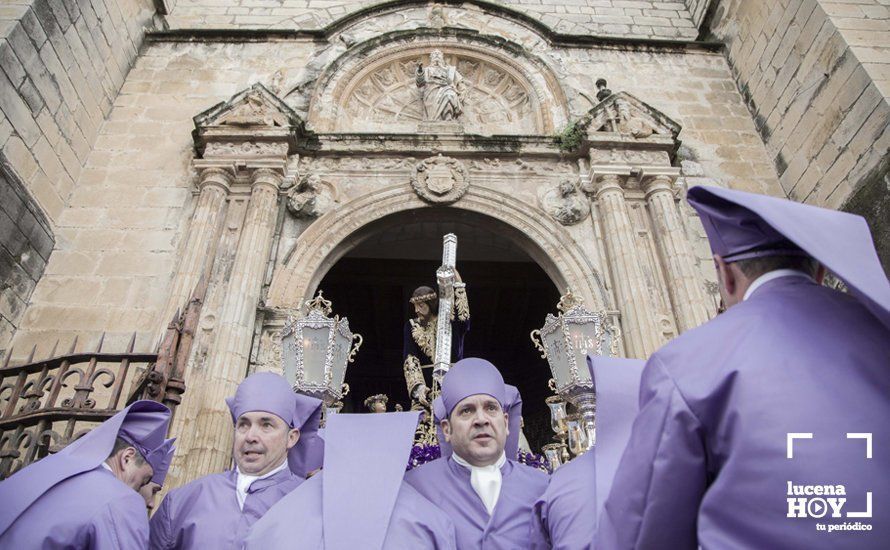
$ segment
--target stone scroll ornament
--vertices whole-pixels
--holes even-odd
[[[411,184],[417,194],[425,201],[436,204],[448,204],[457,201],[465,194],[469,187],[468,171],[462,162],[456,159],[439,155],[428,158],[415,165],[411,178]]]

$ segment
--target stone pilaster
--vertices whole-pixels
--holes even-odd
[[[698,277],[694,256],[683,229],[672,190],[672,184],[676,175],[671,171],[679,171],[675,168],[668,168],[665,174],[665,169],[653,170],[642,170],[642,179],[650,214],[656,231],[656,238],[668,281],[668,289],[680,332],[685,331],[700,325],[710,318],[701,282]]]
[[[197,203],[190,222],[187,240],[182,250],[182,255],[177,264],[167,302],[162,317],[159,321],[162,331],[166,328],[175,311],[185,305],[201,276],[208,272],[213,261],[219,235],[219,230],[226,207],[226,199],[234,178],[233,167],[217,166],[200,167],[200,178],[197,185],[199,192]]]
[[[257,308],[276,223],[279,185],[282,179],[281,172],[268,168],[256,168],[251,173],[251,193],[244,222],[216,328],[216,336],[208,356],[205,387],[193,396],[202,402],[193,423],[194,439],[188,447],[190,451],[183,478],[191,479],[207,473],[221,471],[231,465],[232,421],[224,399],[233,394],[246,373],[253,334]]]
[[[661,334],[655,315],[655,309],[643,273],[624,194],[622,183],[630,172],[629,167],[621,168],[603,167],[592,167],[596,202],[601,214],[604,236],[611,273],[628,355],[637,358],[646,358],[662,344]]]

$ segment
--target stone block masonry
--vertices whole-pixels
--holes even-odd
[[[78,179],[101,126],[141,46],[145,27],[151,24],[155,9],[152,0],[93,0],[82,2],[63,2],[52,0],[5,0],[0,11],[0,110],[0,148],[13,171],[22,179],[25,188],[52,225],[56,223]]]
[[[649,0],[511,0],[493,2],[540,21],[555,31],[568,34],[692,40],[697,36],[697,22],[701,19],[706,2],[702,0],[679,0],[671,1]],[[351,13],[381,3],[369,0],[178,0],[167,19],[172,28],[256,28],[319,29]]]

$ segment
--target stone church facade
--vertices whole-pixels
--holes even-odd
[[[17,0],[3,6],[0,143],[3,154],[3,303],[0,345],[21,361],[33,346],[49,348],[54,340],[90,342],[106,332],[106,347],[122,347],[135,331],[138,347],[149,349],[201,279],[209,284],[185,376],[188,390],[174,420],[178,451],[171,474],[172,486],[229,465],[230,417],[223,400],[251,370],[282,369],[277,344],[286,315],[314,295],[326,273],[356,246],[419,215],[435,220],[459,219],[509,241],[539,265],[560,292],[570,289],[592,310],[604,311],[622,327],[622,354],[644,358],[669,339],[712,318],[718,300],[707,243],[699,223],[683,200],[686,188],[697,184],[725,186],[859,212],[868,218],[887,266],[888,36],[888,9],[880,2],[643,1],[387,2],[220,0]],[[460,79],[460,115],[441,121],[432,116],[418,83],[418,66],[428,66],[435,51]]]

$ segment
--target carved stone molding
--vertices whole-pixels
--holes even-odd
[[[460,160],[440,155],[426,159],[415,165],[411,178],[411,184],[417,194],[425,201],[437,204],[450,204],[460,199],[466,192],[469,187],[469,176],[465,166]]]
[[[314,291],[322,276],[350,247],[367,226],[396,214],[424,208],[427,203],[413,196],[405,196],[403,185],[392,185],[360,196],[315,221],[300,236],[295,247],[296,253],[276,271],[268,293],[267,303],[268,307],[296,307],[303,297]],[[536,207],[520,200],[510,194],[475,185],[452,207],[485,216],[502,224],[505,232],[542,267],[559,288],[572,287],[581,299],[597,308],[611,307],[602,278],[579,247],[570,245],[573,241],[564,228]]]

